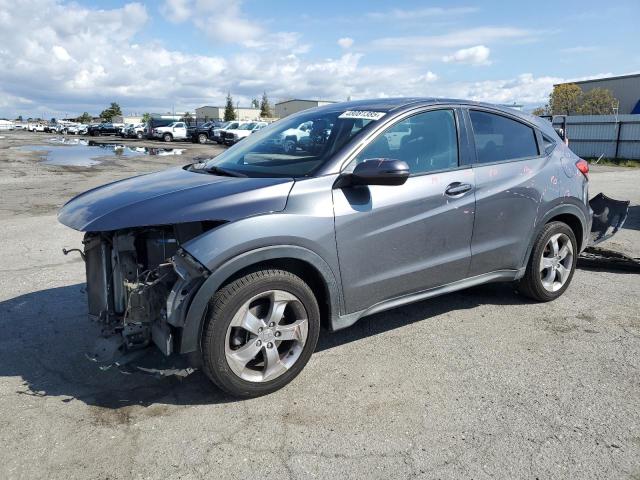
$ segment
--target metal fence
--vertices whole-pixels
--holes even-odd
[[[569,140],[569,146],[574,153],[584,158],[597,158],[601,156],[612,159],[640,159],[640,115],[630,115],[623,115],[557,116],[553,118],[553,124],[555,128],[563,128]]]

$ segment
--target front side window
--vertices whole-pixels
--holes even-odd
[[[352,171],[356,164],[369,159],[378,158],[401,160],[407,163],[412,174],[418,174],[458,167],[458,148],[456,122],[453,110],[434,110],[412,116],[393,125],[380,134],[366,147],[360,152],[347,168],[347,171]]]
[[[377,121],[384,116],[384,112],[346,111],[338,108],[334,110],[319,110],[313,109],[278,121],[258,129],[245,140],[204,164],[205,169],[215,167],[251,177],[299,177],[308,176],[332,158],[335,153],[358,135],[367,125]],[[242,129],[251,130],[260,125],[257,121],[243,125]]]
[[[488,163],[534,157],[539,154],[534,130],[527,125],[503,116],[486,112],[469,110],[473,130],[478,163]]]

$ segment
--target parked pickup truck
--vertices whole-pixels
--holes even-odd
[[[267,122],[251,122],[240,126],[236,129],[225,129],[223,136],[223,143],[226,145],[233,145],[238,142],[247,137],[251,134],[269,125]]]
[[[92,136],[111,135],[115,135],[119,134],[120,129],[112,123],[100,123],[102,124],[94,125],[90,126],[87,131],[88,135]]]
[[[226,122],[216,121],[210,121],[198,126],[195,125],[188,127],[188,137],[195,143],[205,144],[208,140],[213,140],[213,133],[214,129],[224,127],[226,124]]]
[[[161,139],[166,142],[170,142],[174,140],[183,140],[187,139],[187,128],[185,122],[174,122],[166,126],[158,127],[153,129],[153,137]]]

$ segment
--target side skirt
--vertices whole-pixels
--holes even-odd
[[[506,282],[516,280],[522,276],[524,268],[519,270],[501,270],[487,273],[454,282],[427,290],[398,297],[380,302],[366,309],[356,312],[339,316],[332,321],[332,330],[334,331],[349,327],[363,317],[409,304],[482,284],[494,282]]]

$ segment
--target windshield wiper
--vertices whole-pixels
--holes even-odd
[[[216,166],[209,166],[211,167],[206,167],[204,170],[210,173],[226,176],[233,177],[246,177],[248,176],[244,174],[239,172],[229,170]]]

